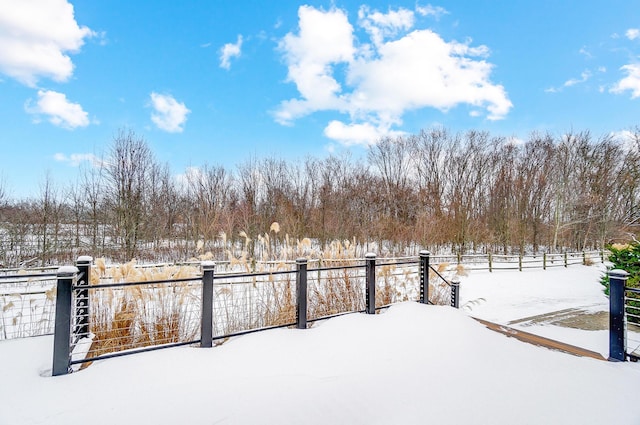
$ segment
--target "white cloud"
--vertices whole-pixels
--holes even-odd
[[[622,147],[625,152],[633,151],[637,151],[639,146],[640,140],[639,136],[640,136],[637,132],[633,132],[628,130],[620,130],[622,131],[611,132],[610,135],[614,140],[620,143]]]
[[[231,58],[235,58],[240,57],[241,53],[241,49],[243,41],[242,35],[238,35],[237,40],[235,44],[231,43],[225,44],[220,50],[220,67],[229,70],[231,65],[230,62]]]
[[[579,49],[579,53],[590,59],[594,57],[592,53],[588,50],[586,46],[584,46]]]
[[[430,3],[426,6],[416,6],[416,12],[422,16],[433,16],[437,19],[444,15],[450,13],[442,7],[438,6],[433,7]]]
[[[512,136],[507,138],[506,144],[509,145],[517,147],[521,147],[525,145],[525,141],[522,139],[516,136]]]
[[[335,7],[326,11],[303,5],[299,10],[299,32],[287,34],[279,44],[288,66],[288,81],[295,83],[300,97],[283,101],[275,112],[275,120],[282,124],[291,124],[294,120],[317,111],[335,111],[349,115],[350,123],[330,122],[325,130],[327,137],[346,143],[370,143],[381,134],[386,134],[402,122],[402,117],[406,111],[430,107],[446,111],[460,104],[468,104],[485,113],[488,120],[504,119],[512,106],[503,86],[490,82],[490,76],[493,66],[485,60],[489,52],[486,46],[471,46],[470,39],[464,42],[446,41],[431,30],[414,30],[414,12],[404,9],[382,13],[365,8],[360,8],[358,24],[368,34],[371,44],[356,39],[353,27],[344,11]]]
[[[204,173],[202,172],[201,168],[193,166],[186,167],[186,168],[184,173],[175,175],[175,180],[181,188],[187,188],[190,182],[197,182],[201,181],[204,177]]]
[[[60,82],[68,80],[72,74],[74,66],[68,54],[78,52],[86,39],[95,35],[88,27],[78,25],[75,20],[73,6],[65,0],[31,0],[27,1],[0,1],[0,62],[0,72],[34,88],[39,78],[46,77]]]
[[[346,109],[347,105],[339,96],[342,86],[334,79],[332,65],[352,61],[355,51],[353,44],[353,29],[344,11],[334,8],[327,12],[321,11],[309,6],[301,6],[298,13],[300,30],[298,35],[288,33],[280,42],[279,47],[284,53],[288,66],[288,81],[295,83],[302,99],[294,99],[283,102],[276,114],[276,121],[282,124],[288,124],[295,119],[317,110]]]
[[[73,153],[68,156],[62,153],[57,153],[53,155],[55,161],[66,163],[71,166],[75,167],[79,166],[83,162],[89,162],[92,166],[97,167],[101,166],[104,162],[93,154],[89,153]]]
[[[620,69],[628,74],[627,76],[616,83],[610,90],[610,92],[619,94],[624,92],[628,90],[631,91],[631,98],[634,99],[640,97],[640,63],[623,65]]]
[[[90,124],[87,112],[85,112],[80,104],[71,102],[67,99],[65,94],[49,90],[38,90],[38,99],[35,105],[32,105],[30,99],[25,106],[26,113],[35,114],[35,121],[39,123],[39,115],[46,115],[51,123],[57,126],[68,129],[74,129],[78,127],[85,127]]]
[[[154,111],[151,116],[151,120],[162,130],[173,133],[179,132],[183,132],[183,126],[186,122],[187,116],[191,111],[186,107],[184,103],[178,102],[175,98],[170,95],[165,95],[152,92],[150,96]]]
[[[581,77],[579,79],[577,78],[573,78],[566,81],[562,86],[569,87],[586,82],[591,76],[592,75],[590,71],[586,70],[581,73]]]
[[[362,6],[358,12],[359,22],[359,26],[365,29],[376,46],[380,46],[383,42],[385,38],[396,36],[400,31],[406,31],[412,28],[414,24],[414,13],[408,9],[401,8],[396,11],[390,11],[386,14],[376,11],[372,11],[366,6]]]
[[[630,40],[634,40],[640,37],[640,29],[636,28],[630,28],[632,29],[629,29],[625,32],[625,36]]]
[[[579,78],[571,78],[566,81],[559,87],[550,87],[543,90],[548,93],[557,93],[562,92],[565,87],[570,87],[585,83],[593,77],[594,72],[588,69],[581,73]],[[596,69],[596,73],[606,73],[606,67],[601,66]]]
[[[377,127],[369,122],[358,124],[347,124],[333,119],[327,126],[324,131],[325,136],[342,144],[347,146],[354,145],[368,145],[376,142],[385,136],[392,137],[406,134],[400,131],[392,131],[388,128],[382,127]]]

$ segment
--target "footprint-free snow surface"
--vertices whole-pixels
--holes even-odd
[[[82,371],[59,377],[50,376],[53,337],[40,337],[0,342],[0,425],[168,424],[210,425],[215,424],[546,424],[640,424],[640,405],[637,401],[640,367],[638,363],[613,363],[574,356],[523,343],[489,330],[468,316],[469,311],[404,302],[378,315],[353,314],[332,319],[306,330],[280,329],[235,338],[216,348],[181,347],[97,362]],[[531,306],[537,296],[525,290],[511,291],[507,287],[491,288],[491,276],[481,278],[473,293],[470,288],[474,281],[471,275],[461,286],[467,293],[466,302],[481,296],[486,300],[475,309],[486,317],[508,321],[543,313]],[[583,267],[538,273],[539,284],[551,287],[574,271],[578,284],[593,285],[598,273]],[[512,275],[516,286],[528,272],[501,272]],[[568,289],[558,306],[565,309],[571,295]]]

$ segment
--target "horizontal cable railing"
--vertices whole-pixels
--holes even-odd
[[[53,332],[53,318],[55,314],[55,267],[39,267],[26,269],[0,269],[0,339],[5,339],[46,334]],[[605,253],[598,251],[575,253],[547,254],[525,257],[514,255],[486,254],[445,255],[431,255],[431,263],[436,264],[449,263],[449,270],[458,266],[457,260],[461,260],[465,268],[471,270],[523,270],[532,268],[564,267],[576,264],[589,264],[603,259]],[[365,261],[361,258],[334,258],[329,259],[308,259],[308,266],[323,270],[329,279],[329,271],[337,272],[352,269],[364,269]],[[111,266],[111,271],[102,271],[98,277],[94,267],[91,285],[102,289],[129,286],[133,287],[142,284],[137,282],[119,282],[123,279],[135,280],[139,277],[124,276],[125,272]],[[256,271],[251,279],[257,279],[261,276],[274,276],[290,273],[296,262],[290,261],[255,261],[252,267]],[[149,282],[164,269],[173,268],[199,269],[201,262],[183,262],[178,264],[155,264],[130,266],[141,274],[140,279],[145,279]],[[241,277],[250,273],[237,271],[238,265],[232,267],[229,261],[216,262],[216,283],[224,276],[231,278],[238,277],[232,284],[245,284]],[[404,264],[410,267],[417,264],[419,257],[413,256],[385,258],[378,259],[377,268],[388,266],[398,269]],[[340,310],[335,306],[323,306],[313,313],[313,317],[322,317]],[[443,292],[439,297],[450,298],[444,289],[434,287],[432,282],[431,295]],[[353,299],[352,304],[359,310],[363,302]],[[403,295],[393,299],[416,298],[415,294]],[[383,297],[387,300],[391,299],[392,291],[385,289],[388,293]],[[155,279],[157,283],[168,282],[175,279]],[[191,282],[196,284],[200,277],[191,277]],[[315,284],[311,283],[310,289],[315,289]],[[121,269],[128,265],[120,265]],[[247,268],[246,264],[241,267]]]
[[[627,354],[635,360],[640,359],[640,288],[635,288],[625,287],[625,303],[626,325],[626,340]]]
[[[255,273],[239,272],[225,265],[222,273],[212,273],[208,281],[204,263],[188,263],[182,267],[172,266],[136,267],[133,263],[116,268],[78,260],[78,271],[71,277],[60,275],[62,268],[55,274],[45,269],[38,272],[21,270],[17,273],[0,272],[0,306],[2,313],[0,339],[5,339],[57,332],[56,316],[59,305],[68,304],[69,318],[67,342],[68,361],[59,365],[57,371],[106,358],[166,347],[223,340],[229,337],[276,327],[297,326],[352,312],[372,313],[397,302],[418,301],[433,304],[449,304],[458,308],[459,283],[448,279],[445,275],[462,271],[456,263],[446,264],[440,261],[443,256],[430,256],[425,250],[418,257],[333,259],[304,260],[304,294],[300,289],[302,274],[300,263],[282,262],[254,265]],[[508,256],[461,256],[474,266],[485,260],[514,265],[520,269],[557,262],[564,266],[588,262],[586,252],[538,258],[527,258]],[[62,281],[68,281],[69,300],[62,303],[56,297]],[[304,297],[304,312],[300,307]],[[65,345],[58,341],[56,347]]]
[[[56,273],[34,273],[30,271],[16,274],[0,274],[0,340],[42,335],[52,334],[54,329],[55,315],[55,297]]]
[[[429,302],[429,274],[436,276],[428,265],[428,254],[396,261],[384,259],[377,263],[374,255],[328,267],[309,268],[307,259],[297,260],[295,268],[267,272],[214,274],[214,264],[202,263],[202,271],[196,276],[135,282],[127,281],[116,282],[102,270],[104,280],[92,279],[91,262],[78,260],[78,268],[60,268],[57,277],[57,310],[54,344],[54,375],[64,374],[97,360],[163,348],[200,343],[203,348],[233,336],[280,327],[306,328],[310,323],[343,314],[358,312],[374,313],[394,303],[405,301]],[[432,286],[437,288],[442,282],[434,282]],[[448,283],[440,273],[437,278]]]

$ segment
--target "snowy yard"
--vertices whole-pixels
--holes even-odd
[[[486,329],[468,314],[608,354],[608,333],[604,330],[582,330],[557,326],[557,311],[596,313],[608,310],[608,302],[598,281],[601,271],[596,267],[573,266],[567,269],[487,272],[475,271],[461,281],[461,310],[408,303],[400,304],[379,315],[354,314],[328,320],[307,330],[279,329],[236,338],[215,349],[181,347],[97,362],[82,372],[51,378],[52,336],[0,341],[0,425],[134,424],[461,424],[640,424],[640,409],[636,396],[640,383],[640,364],[606,362],[574,356],[530,345]]]
[[[539,269],[520,272],[502,272],[474,271],[467,277],[462,279],[461,288],[461,305],[470,315],[496,323],[502,324],[592,350],[608,357],[608,316],[609,302],[599,281],[606,269],[600,264],[592,267],[574,266],[543,271]],[[594,323],[591,327],[600,329],[584,330],[553,325],[573,313],[573,317],[592,318]],[[597,318],[603,319],[598,313],[606,313],[605,322],[598,322]]]

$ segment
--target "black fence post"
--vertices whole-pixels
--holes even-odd
[[[368,253],[365,255],[366,267],[366,314],[375,314],[375,271],[376,253]]]
[[[295,261],[297,267],[296,276],[296,291],[297,295],[296,314],[296,325],[297,329],[307,329],[307,306],[308,302],[307,295],[307,258],[300,258]]]
[[[460,286],[460,282],[458,277],[457,276],[451,279],[451,306],[455,308],[459,308]]]
[[[201,348],[208,348],[212,347],[213,333],[213,287],[215,264],[214,262],[206,261],[202,263],[203,274],[202,283],[202,299],[201,322]]]
[[[543,270],[546,270],[547,256],[546,252],[544,253],[543,254]]]
[[[488,256],[488,262],[489,272],[492,272],[493,270],[492,257],[492,253],[489,253]]]
[[[426,250],[422,250],[419,252],[420,264],[419,268],[420,278],[420,303],[427,304],[429,303],[429,274],[430,252]]]
[[[568,265],[568,255],[566,251],[564,253],[564,267],[566,268]]]
[[[608,272],[609,278],[609,298],[610,302],[609,327],[609,361],[625,361],[626,357],[626,348],[624,318],[625,320],[625,287],[629,274],[625,270],[615,269]]]
[[[68,374],[70,370],[69,366],[70,358],[71,330],[71,323],[72,291],[73,281],[79,270],[73,266],[63,266],[58,269],[57,277],[56,309],[54,331],[54,343],[52,373],[53,376]]]
[[[75,306],[76,326],[75,335],[80,336],[88,336],[90,329],[89,323],[90,315],[90,304],[88,287],[90,283],[91,264],[93,260],[92,256],[79,256],[76,262],[76,266],[78,270],[78,277],[77,286],[84,288],[76,291]]]

